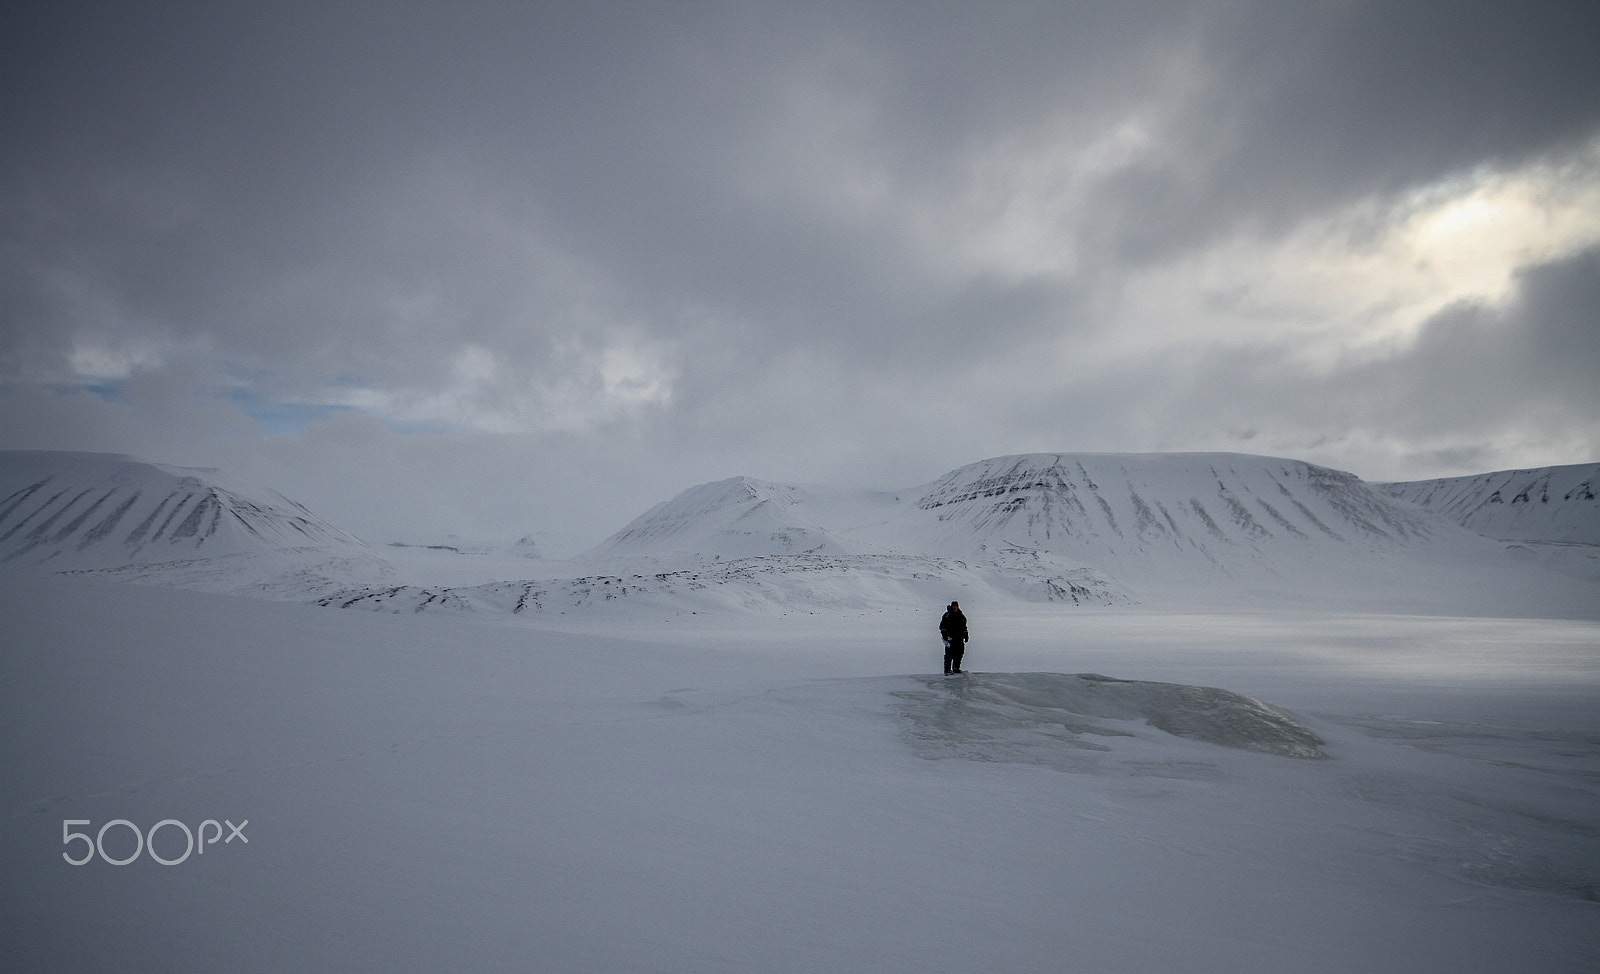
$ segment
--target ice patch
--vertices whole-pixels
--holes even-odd
[[[1342,779],[1346,793],[1362,801],[1411,813],[1428,821],[1427,841],[1415,840],[1403,854],[1416,861],[1452,869],[1473,882],[1600,903],[1600,830],[1594,819],[1600,734],[1577,728],[1520,727],[1510,723],[1368,715],[1339,717],[1337,721],[1378,739],[1460,760],[1450,777],[1430,777],[1413,768],[1348,772]]]
[[[1109,752],[1111,738],[1139,738],[1145,725],[1175,736],[1229,747],[1299,758],[1323,758],[1322,740],[1284,711],[1225,689],[1120,679],[1094,674],[1016,673],[970,673],[952,677],[932,676],[915,678],[925,689],[896,692],[913,744],[925,757],[1037,763],[1065,770],[1094,770],[1099,764],[1091,752]],[[1194,778],[1202,762],[1181,761],[1146,767],[1147,772]]]

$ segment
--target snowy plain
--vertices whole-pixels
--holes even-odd
[[[1000,603],[974,606],[968,677],[937,676],[936,611],[553,628],[514,617],[362,613],[34,573],[6,573],[0,712],[6,741],[0,785],[0,951],[9,970],[1029,971],[1593,971],[1600,944],[1600,628],[1595,622],[1300,611],[1204,614]],[[1101,733],[1073,733],[1058,711],[966,706],[990,674],[1088,673],[1231,689],[1288,709],[1325,742],[1323,759],[1297,759],[1170,736],[1136,719],[1102,721]],[[146,830],[162,820],[247,822],[244,837],[178,863],[67,864],[84,852],[62,838],[122,818]],[[184,853],[183,833],[169,825],[151,840],[168,860]],[[120,825],[103,836],[114,861],[134,852],[132,832]]]

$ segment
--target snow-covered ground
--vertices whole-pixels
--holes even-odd
[[[1600,633],[1596,622],[1310,610],[1193,613],[994,600],[973,605],[968,677],[936,676],[938,608],[853,616],[720,615],[664,622],[354,611],[11,571],[0,577],[5,646],[0,658],[0,966],[13,970],[674,971],[1589,972],[1600,955]],[[1236,697],[1075,679],[1086,674],[1224,689],[1280,707],[1320,740],[1321,758],[1296,758],[1173,734],[1212,720],[1268,738]],[[72,864],[117,819],[143,830],[174,819],[213,841],[180,863]],[[114,824],[100,838],[110,860],[135,852],[131,826]],[[162,859],[181,858],[186,836],[169,822],[150,839]]]
[[[540,560],[540,542],[365,544],[282,496],[200,471],[105,455],[1,453],[0,489],[0,968],[21,970],[816,971],[1352,972],[1593,971],[1600,943],[1600,580],[1583,561],[1542,551],[1600,523],[1600,507],[1563,467],[1530,474],[1564,501],[1519,513],[1515,543],[1479,535],[1429,506],[1470,494],[1451,485],[1385,494],[1351,475],[1290,460],[1232,455],[1027,455],[968,464],[919,489],[879,493],[785,486],[744,478],[693,488],[636,518],[598,549],[566,562]],[[973,623],[965,676],[939,675],[936,619],[958,597]]]

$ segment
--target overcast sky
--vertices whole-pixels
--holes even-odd
[[[908,488],[986,456],[1035,451],[1231,451],[1297,457],[1384,481],[1600,460],[1600,3],[1531,2],[671,3],[96,3],[7,1],[0,21],[0,448],[93,449],[225,470],[283,491],[372,541],[555,531],[593,542],[686,486],[740,474],[784,482]]]

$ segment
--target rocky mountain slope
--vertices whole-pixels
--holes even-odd
[[[1438,514],[1477,533],[1501,540],[1600,544],[1600,463],[1497,471],[1472,476],[1376,485],[1382,490]]]
[[[1497,471],[1471,476],[1378,485],[1381,489],[1484,536],[1501,540],[1510,552],[1550,569],[1600,585],[1600,500],[1596,500],[1600,482],[1600,463]]]
[[[1348,553],[1408,550],[1435,544],[1459,533],[1371,488],[1353,475],[1297,461],[1230,454],[1095,455],[1039,454],[998,458],[958,468],[918,492],[910,512],[883,533],[903,539],[917,537],[940,549],[970,552],[988,550],[998,544],[1046,551],[1108,568],[1214,569],[1230,573]]]
[[[37,451],[0,451],[0,565],[96,573],[216,591],[280,591],[294,598],[319,587],[348,586],[352,578],[367,580],[382,577],[387,566],[362,542],[277,492],[227,483],[217,470],[157,465],[123,455]]]

